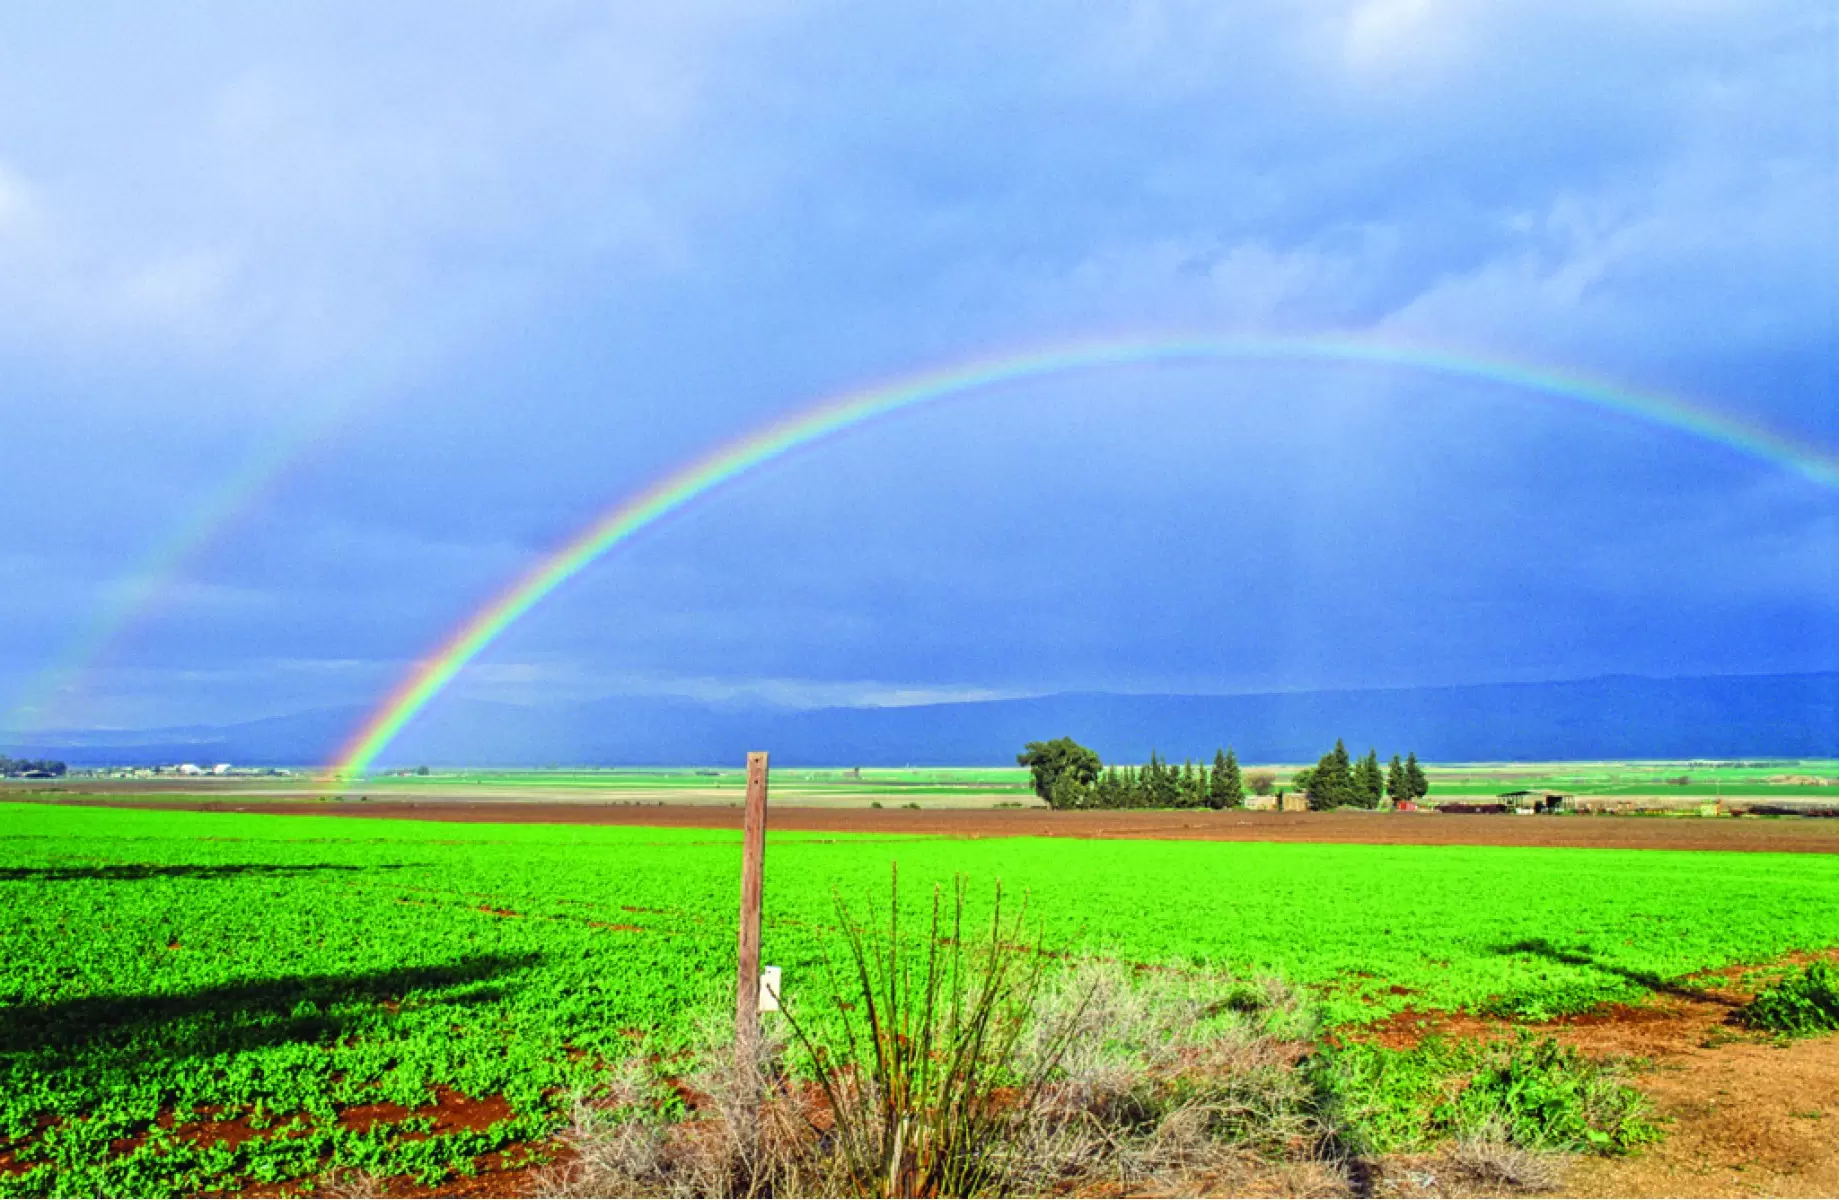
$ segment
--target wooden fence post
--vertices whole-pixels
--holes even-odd
[[[736,1020],[736,1064],[744,1086],[750,1087],[757,1065],[759,1028],[760,950],[764,844],[767,808],[768,753],[750,752],[747,759],[747,790],[745,811],[739,933]]]

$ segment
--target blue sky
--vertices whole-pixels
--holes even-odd
[[[305,4],[277,13],[202,6],[12,4],[0,16],[0,393],[10,443],[0,496],[0,726],[136,726],[226,721],[371,700],[446,630],[600,510],[708,446],[840,389],[1019,346],[1155,333],[1361,337],[1445,346],[1673,392],[1839,451],[1839,25],[1825,2],[1320,2],[965,5],[551,3],[521,5]],[[1057,379],[903,414],[772,465],[640,538],[531,614],[460,680],[457,695],[541,704],[632,692],[802,705],[1101,690],[1227,691],[1554,678],[1839,669],[1839,498],[1804,479],[1682,435],[1481,385],[1377,370],[1243,364]],[[199,522],[227,482],[270,460],[282,466],[227,522]],[[148,585],[147,554],[192,525],[209,530]],[[98,622],[139,586],[149,594],[119,629]]]

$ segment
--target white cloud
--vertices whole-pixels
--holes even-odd
[[[902,707],[942,703],[1003,699],[1039,694],[1033,691],[974,685],[953,686],[930,682],[902,682],[874,679],[725,676],[636,672],[559,656],[525,661],[482,661],[469,665],[452,689],[456,696],[504,703],[542,705],[597,700],[613,696],[687,699],[725,707],[769,707],[800,710],[827,707]]]
[[[588,259],[661,270],[689,254],[686,230],[664,184],[679,166],[729,45],[772,16],[723,4],[614,8],[569,3],[465,15],[442,8],[383,12],[354,3],[285,18],[253,13],[182,31],[151,10],[121,18],[154,43],[196,35],[195,43],[150,66],[144,46],[89,47],[68,72],[21,70],[8,89],[18,103],[0,121],[0,297],[13,353],[85,356],[112,345],[290,372],[347,371],[355,358],[400,362],[450,353],[533,303]],[[14,55],[73,53],[47,28],[0,20],[0,38],[14,37]],[[84,86],[110,74],[109,87]]]
[[[1350,68],[1368,83],[1383,82],[1389,86],[1425,87],[1439,68],[1460,60],[1468,46],[1468,17],[1474,6],[1452,0],[1365,0],[1352,6],[1345,16],[1341,38],[1342,51]]]
[[[1473,268],[1439,279],[1384,318],[1383,329],[1542,353],[1555,360],[1619,362],[1626,368],[1684,365],[1707,356],[1740,356],[1816,344],[1831,333],[1816,296],[1839,266],[1839,246],[1808,236],[1839,207],[1839,182],[1830,168],[1804,158],[1766,162],[1714,153],[1676,161],[1658,179],[1557,196],[1541,211],[1512,214],[1499,252]]]

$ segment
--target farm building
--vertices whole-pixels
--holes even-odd
[[[1573,797],[1568,794],[1529,790],[1519,790],[1500,794],[1498,800],[1511,809],[1530,809],[1535,812],[1548,813],[1574,809]]]

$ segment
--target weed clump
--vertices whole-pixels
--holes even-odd
[[[1817,962],[1804,968],[1802,972],[1765,989],[1739,1012],[1739,1020],[1752,1028],[1793,1037],[1808,1036],[1839,1029],[1839,972],[1828,962]]]
[[[784,1012],[796,1044],[811,1068],[831,1113],[830,1150],[852,1196],[999,1195],[1013,1190],[1022,1166],[1012,1151],[1069,1043],[1079,1008],[1043,1024],[1034,1011],[1048,961],[1026,937],[1025,910],[1005,926],[999,887],[986,936],[973,941],[965,922],[966,884],[960,876],[950,902],[935,887],[927,933],[919,947],[903,946],[896,876],[885,934],[858,921],[839,895],[835,902],[848,957],[840,969],[831,963],[836,1010],[825,1024],[800,1019],[795,1005]],[[1031,1032],[1040,1035],[1025,1055],[1022,1044]]]
[[[1493,1145],[1537,1153],[1620,1155],[1658,1139],[1660,1133],[1647,1121],[1645,1099],[1622,1079],[1616,1065],[1598,1063],[1551,1039],[1522,1035],[1505,1042],[1446,1042],[1429,1038],[1413,1050],[1391,1050],[1359,1042],[1325,1052],[1319,1062],[1321,1087],[1340,1098],[1347,1123],[1361,1149],[1379,1153],[1427,1149],[1445,1139],[1472,1146]]]

